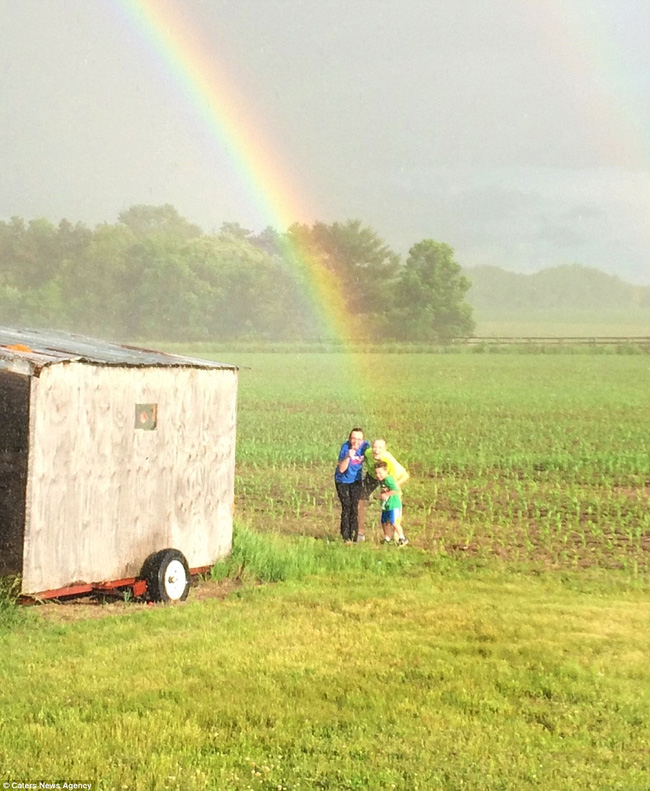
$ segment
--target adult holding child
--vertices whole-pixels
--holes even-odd
[[[358,541],[365,541],[365,521],[366,511],[372,492],[380,486],[380,481],[376,473],[375,465],[379,462],[385,462],[387,473],[394,481],[399,489],[410,477],[408,472],[387,449],[387,442],[381,438],[377,438],[366,450],[364,455],[365,473],[363,480],[363,490],[358,506]],[[384,538],[390,540],[392,532],[389,526],[383,524]]]
[[[356,427],[351,430],[348,439],[341,447],[335,472],[335,483],[337,494],[341,503],[341,512],[340,531],[344,542],[353,542],[357,540],[358,526],[359,500],[363,493],[362,468],[365,453],[370,448],[370,444],[365,440],[363,429]]]

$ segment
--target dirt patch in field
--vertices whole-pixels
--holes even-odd
[[[52,600],[39,604],[31,605],[47,622],[63,623],[89,619],[96,619],[129,614],[154,607],[184,606],[194,601],[202,601],[210,599],[224,599],[242,584],[238,581],[234,580],[215,581],[211,580],[201,580],[192,586],[188,599],[184,602],[180,602],[172,604],[151,603],[134,600],[126,601],[120,598],[111,599],[92,595],[83,596],[61,600]]]

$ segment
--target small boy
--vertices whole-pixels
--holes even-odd
[[[390,544],[393,533],[396,543],[400,546],[408,544],[408,540],[405,536],[401,526],[402,508],[401,493],[395,479],[389,475],[386,462],[380,461],[375,464],[375,474],[381,485],[381,496],[382,503],[381,522],[384,534],[383,543]]]

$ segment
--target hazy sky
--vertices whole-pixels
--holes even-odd
[[[163,0],[193,25],[201,44],[214,54],[214,68],[230,82],[252,127],[269,148],[275,168],[287,168],[304,221],[359,218],[401,253],[424,237],[450,243],[463,266],[490,264],[524,272],[573,261],[598,267],[633,282],[650,284],[650,2],[645,0]],[[197,111],[197,104],[169,65],[140,33],[125,0],[0,0],[0,219],[14,215],[95,223],[115,220],[120,211],[136,203],[168,203],[209,232],[229,220],[258,231],[267,223],[254,190],[266,190],[273,205],[272,185],[261,180],[251,189],[234,159],[237,141],[225,146]]]

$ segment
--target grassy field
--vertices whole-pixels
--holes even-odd
[[[237,513],[263,530],[275,529],[315,536],[337,536],[338,507],[330,480],[338,448],[352,425],[362,425],[370,436],[385,436],[393,453],[406,464],[412,476],[404,495],[405,527],[417,546],[436,552],[466,552],[558,567],[595,565],[647,572],[650,554],[650,419],[648,408],[650,369],[647,356],[559,355],[370,355],[341,362],[342,355],[238,355],[235,361],[247,368],[241,372]],[[362,371],[360,393],[356,376],[351,387],[349,367]],[[370,508],[376,521],[378,503]]]
[[[235,544],[233,556],[215,569],[215,580],[229,579],[236,588],[225,600],[195,591],[188,603],[175,607],[118,605],[17,609],[0,593],[0,783],[92,783],[94,789],[303,789],[455,789],[646,791],[650,786],[650,664],[649,514],[650,510],[650,361],[645,355],[440,355],[230,354],[224,349],[214,357],[241,365]],[[339,445],[356,422],[372,436],[382,435],[413,475],[405,489],[405,525],[413,545],[400,549],[367,543],[347,548],[340,543],[332,474]]]
[[[427,568],[416,563],[403,569],[329,572],[276,585],[245,587],[224,601],[209,599],[171,608],[144,608],[127,615],[52,624],[30,612],[3,637],[3,661],[0,667],[0,779],[4,782],[92,783],[98,789],[257,789],[261,790],[362,789],[517,789],[628,791],[648,789],[648,743],[650,738],[649,591],[615,575],[606,580],[572,574],[531,577],[511,570],[460,569],[452,562]],[[341,556],[347,549],[333,543],[332,554]],[[377,556],[377,551],[361,546],[360,553]]]
[[[522,337],[613,337],[650,336],[650,311],[646,308],[632,308],[625,311],[608,310],[602,311],[576,311],[568,312],[564,310],[539,312],[531,314],[530,312],[512,312],[509,316],[492,315],[485,311],[475,311],[474,318],[476,322],[475,336]]]

